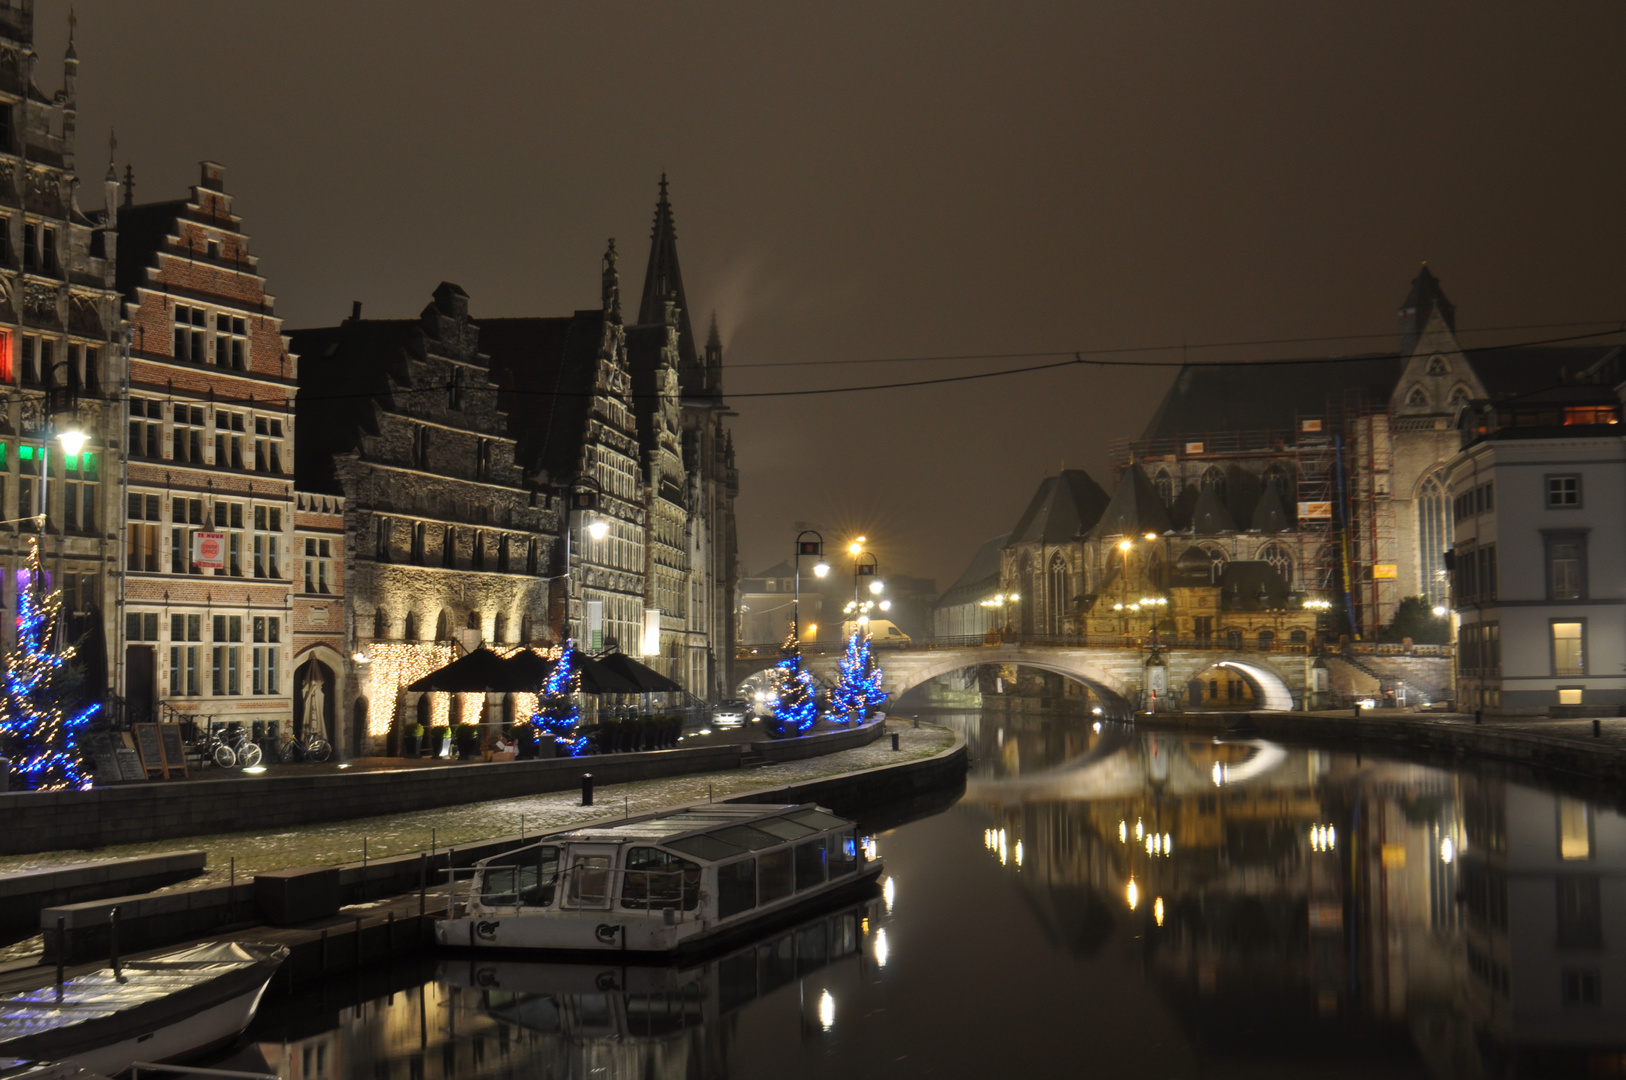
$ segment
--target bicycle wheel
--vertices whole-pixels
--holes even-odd
[[[221,743],[214,748],[212,757],[217,766],[224,769],[232,768],[237,763],[237,757],[232,748]]]
[[[245,767],[252,767],[261,763],[262,753],[260,747],[252,741],[244,744],[240,756],[241,764]]]
[[[328,761],[332,755],[333,749],[330,743],[319,737],[313,737],[306,745],[305,751],[307,760],[319,763]]]

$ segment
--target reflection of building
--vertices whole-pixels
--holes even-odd
[[[1461,426],[1464,449],[1452,462],[1449,473],[1454,531],[1452,602],[1460,619],[1458,638],[1459,689],[1466,704],[1496,709],[1626,705],[1626,630],[1621,619],[1626,558],[1618,539],[1626,530],[1626,514],[1618,494],[1626,483],[1626,439],[1619,424],[1620,400],[1610,386],[1580,384],[1529,395],[1508,403],[1478,405],[1466,412]]]

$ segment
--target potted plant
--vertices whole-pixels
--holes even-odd
[[[480,745],[480,734],[479,729],[475,724],[461,723],[456,726],[455,733],[455,744],[460,760],[469,760],[478,757]]]
[[[437,725],[429,727],[429,756],[436,758],[441,757],[449,735],[449,728],[442,725]]]
[[[421,724],[414,722],[409,724],[404,728],[402,743],[402,756],[408,758],[416,758],[420,756],[420,751],[424,730]]]

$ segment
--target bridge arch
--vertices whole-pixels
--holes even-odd
[[[879,659],[885,672],[884,687],[895,698],[939,676],[967,668],[993,665],[1026,667],[1058,674],[1087,686],[1128,714],[1139,700],[1139,690],[1102,666],[1086,661],[1073,650],[1003,649],[970,648],[965,649],[938,650],[907,656],[893,654],[893,662],[889,667],[885,653]]]
[[[1169,677],[1171,692],[1179,692],[1194,678],[1213,667],[1222,667],[1233,672],[1250,686],[1259,708],[1270,711],[1294,711],[1296,703],[1292,688],[1270,662],[1259,659],[1257,655],[1203,652],[1185,653],[1170,654]]]

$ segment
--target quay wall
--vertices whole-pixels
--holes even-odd
[[[118,859],[55,868],[0,874],[0,936],[27,937],[36,932],[41,908],[149,891],[197,876],[206,867],[206,852],[197,850]]]

